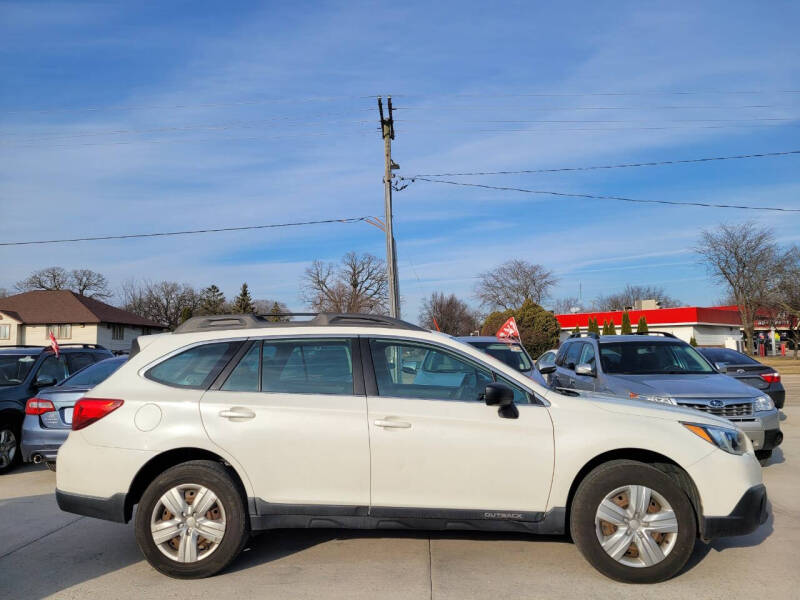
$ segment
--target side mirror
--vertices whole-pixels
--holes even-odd
[[[485,403],[490,406],[497,406],[502,407],[512,405],[514,396],[512,389],[502,383],[495,382],[487,384],[484,394]]]
[[[554,373],[556,370],[556,366],[554,365],[547,365],[549,366],[545,366],[539,367],[539,371],[542,375],[546,375]]]
[[[412,375],[417,373],[417,362],[407,362],[402,364],[402,371],[407,374],[412,374]]]
[[[596,371],[595,366],[587,363],[578,364],[575,370],[576,375],[580,375],[596,377]]]
[[[41,388],[53,386],[57,383],[56,379],[50,376],[40,375],[42,376],[38,376],[34,382],[34,387]]]
[[[718,371],[722,373],[726,373],[727,371],[727,363],[721,362],[717,362],[716,361],[715,366]]]

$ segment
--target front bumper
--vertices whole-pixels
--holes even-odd
[[[777,409],[783,409],[785,402],[785,389],[780,384],[774,388],[776,389],[770,389],[764,390],[772,399]]]
[[[705,517],[702,522],[701,537],[707,541],[719,537],[745,535],[752,532],[765,522],[768,516],[767,505],[767,493],[764,484],[759,484],[748,489],[728,516],[720,517]]]
[[[41,455],[44,460],[50,462],[55,461],[59,449],[69,435],[70,429],[51,429],[41,427],[38,416],[26,415],[23,421],[21,448],[23,462],[31,462],[36,454]]]
[[[776,409],[769,411],[755,413],[755,417],[750,420],[743,420],[729,419],[733,424],[744,432],[749,437],[753,444],[754,450],[766,450],[771,448],[766,445],[773,439],[773,448],[778,444],[774,444],[775,434],[771,432],[779,432],[779,413]]]

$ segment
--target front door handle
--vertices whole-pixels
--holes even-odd
[[[411,423],[407,422],[387,420],[375,420],[374,423],[376,426],[384,428],[411,428]]]
[[[233,420],[246,420],[254,418],[256,416],[254,412],[246,408],[238,407],[234,407],[227,410],[223,410],[218,413],[220,417],[221,417]]]

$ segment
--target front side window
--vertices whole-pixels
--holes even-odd
[[[596,360],[596,356],[594,348],[591,343],[583,343],[581,352],[578,364],[588,364],[594,367]]]
[[[383,396],[439,400],[458,400],[475,401],[480,400],[487,384],[493,381],[492,373],[463,357],[439,348],[411,342],[378,339],[369,341],[379,395]]]
[[[584,344],[575,342],[569,345],[564,359],[563,366],[568,369],[573,370],[577,364],[579,364],[580,357],[582,350]]]
[[[67,362],[63,354],[59,356],[52,355],[45,358],[36,374],[36,379],[46,378],[50,378],[54,379],[56,383],[59,383],[68,377]]]
[[[147,371],[146,377],[157,382],[172,386],[186,388],[203,389],[207,388],[229,360],[241,342],[222,342],[196,346],[169,358]]]
[[[279,393],[353,395],[353,370],[351,350],[349,340],[341,339],[305,340],[267,340],[263,342],[261,357],[261,391]]]
[[[520,372],[526,372],[532,370],[532,364],[527,354],[521,344],[516,343],[494,342],[471,342],[470,340],[469,344],[484,351],[491,356]]]
[[[638,342],[600,343],[600,358],[602,366],[604,372],[614,374],[706,374],[715,372],[705,359],[691,346],[682,342],[651,342],[644,341]]]

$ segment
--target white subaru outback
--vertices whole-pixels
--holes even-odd
[[[274,323],[253,315],[198,317],[186,321],[174,333],[139,337],[128,362],[75,405],[72,431],[57,457],[57,500],[63,511],[128,523],[136,508],[135,535],[142,552],[156,569],[173,577],[192,578],[213,575],[232,563],[254,530],[310,527],[501,531],[570,535],[586,559],[606,576],[625,582],[655,582],[674,576],[686,563],[697,540],[752,532],[766,517],[766,492],[750,441],[728,421],[687,409],[636,400],[589,396],[575,397],[545,388],[482,351],[451,338],[386,316],[321,314],[308,321]]]

